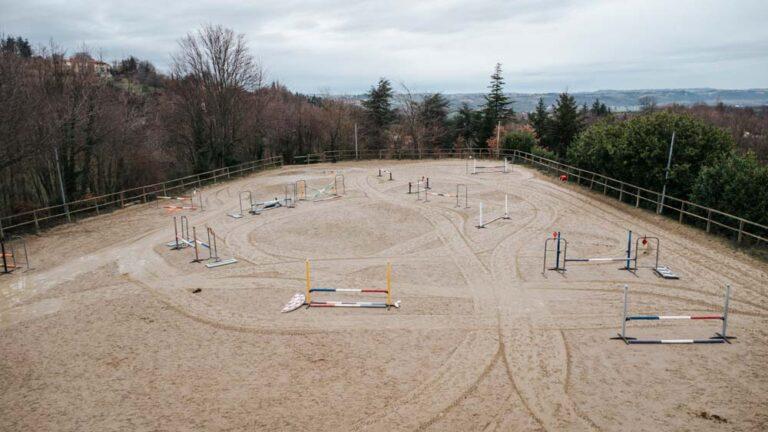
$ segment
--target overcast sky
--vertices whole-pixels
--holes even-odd
[[[630,89],[704,87],[739,89],[768,87],[768,0],[743,1],[631,0],[472,0],[343,1],[145,0],[122,1],[92,0],[49,1],[39,0],[0,0],[0,33],[22,35],[36,45],[52,39],[72,53],[84,44],[110,60],[131,55],[150,60],[162,70],[166,70],[180,37],[206,23],[221,24],[245,34],[254,55],[262,61],[270,80],[278,80],[293,90],[310,93],[357,93],[365,91],[382,75],[415,91],[484,92],[495,62],[502,62],[509,92],[585,91],[603,89]]]

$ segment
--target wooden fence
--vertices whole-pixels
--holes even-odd
[[[662,197],[661,192],[651,190],[550,159],[517,150],[495,151],[476,149],[434,151],[401,149],[397,150],[338,150],[294,156],[291,164],[298,165],[354,160],[389,159],[430,159],[480,157],[499,159],[508,158],[511,163],[524,163],[551,175],[567,175],[567,181],[638,208],[642,208],[677,219],[678,223],[685,223],[697,226],[708,232],[732,237],[737,244],[747,243],[762,246],[768,245],[768,227],[721,211],[671,196]],[[282,157],[277,156],[156,184],[73,202],[68,204],[48,207],[0,218],[0,234],[11,229],[40,229],[43,223],[49,225],[73,220],[74,216],[83,217],[134,204],[147,203],[157,199],[158,194],[178,193],[223,179],[284,165]]]

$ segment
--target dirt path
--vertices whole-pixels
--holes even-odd
[[[30,241],[35,270],[0,277],[0,384],[7,391],[0,395],[0,430],[628,430],[763,430],[768,428],[768,289],[768,267],[695,230],[568,185],[560,185],[516,165],[510,173],[466,175],[463,161],[355,163],[291,167],[205,188],[206,211],[186,214],[202,234],[209,225],[218,235],[219,255],[239,259],[235,265],[212,269],[193,263],[190,250],[172,251],[162,244],[172,239],[171,215],[153,207],[136,207],[56,229]],[[608,339],[620,329],[621,287],[629,283],[631,313],[676,314],[719,313],[725,283],[734,286],[729,331],[739,338],[731,345],[629,346]],[[678,281],[662,280],[645,268],[634,274],[616,269],[619,264],[570,264],[567,273],[541,272],[543,240],[557,230],[569,239],[569,256],[621,256],[628,231],[661,238],[661,261],[683,277]],[[304,309],[281,315],[280,308],[295,293],[304,290],[304,259],[311,259],[314,286],[383,288],[386,262],[394,264],[394,298],[404,301],[400,310]],[[234,220],[240,190],[251,190],[258,201],[281,195],[284,185],[304,178],[312,191],[330,183],[335,173],[344,174],[346,193],[342,198],[296,205]],[[669,324],[631,324],[631,333],[646,337],[708,337],[718,330],[717,322],[676,321]],[[455,198],[431,195],[426,203],[407,193],[407,182],[427,175],[434,191],[454,195],[457,182],[468,186],[470,208],[456,207]],[[510,219],[501,219],[482,229],[475,228],[478,202],[484,202],[488,216],[502,214],[505,193],[510,198]],[[376,177],[377,168],[392,168],[395,181]],[[654,249],[641,257],[641,265],[651,265]]]

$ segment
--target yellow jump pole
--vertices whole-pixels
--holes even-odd
[[[310,262],[307,258],[305,265],[306,269],[306,303],[308,306],[311,302],[311,298],[310,285],[311,285],[310,278]]]
[[[391,263],[387,263],[386,277],[387,291],[387,305],[388,307],[392,305],[391,296]]]

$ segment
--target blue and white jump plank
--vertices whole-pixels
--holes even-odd
[[[692,316],[672,316],[650,315],[645,315],[641,316],[630,316],[625,318],[626,321],[643,320],[722,320],[725,318],[720,315],[714,315]]]
[[[388,290],[384,289],[367,289],[345,288],[312,288],[309,292],[344,292],[367,293],[382,293],[386,294]]]

